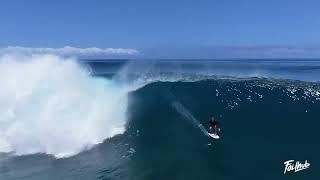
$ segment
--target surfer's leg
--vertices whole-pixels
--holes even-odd
[[[218,129],[216,125],[214,128],[214,133],[217,134],[219,129],[219,127]]]

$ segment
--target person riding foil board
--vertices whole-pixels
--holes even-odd
[[[213,115],[209,121],[209,128],[208,132],[212,134],[217,134],[220,130],[221,129],[217,126],[220,124],[219,122],[215,120],[214,116]]]

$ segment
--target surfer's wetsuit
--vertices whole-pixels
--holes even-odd
[[[209,122],[209,129],[210,133],[214,133],[214,130],[217,130],[217,125],[219,124],[215,119],[211,119]]]

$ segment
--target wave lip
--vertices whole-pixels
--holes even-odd
[[[64,59],[60,57],[51,55],[40,55],[36,56],[21,57],[13,56],[4,56],[0,58],[0,82],[1,86],[0,93],[0,152],[13,152],[17,155],[21,155],[39,153],[44,153],[52,155],[59,158],[72,156],[101,142],[105,139],[124,132],[124,127],[126,119],[127,97],[126,91],[121,88],[116,86],[112,80],[101,79],[90,76],[90,72],[86,68],[82,67],[72,59]]]

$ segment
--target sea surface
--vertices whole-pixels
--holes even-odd
[[[48,64],[43,65],[32,58],[21,62],[17,60],[13,63],[0,63],[0,69],[5,66],[10,76],[0,78],[0,83],[4,90],[0,91],[0,150],[0,180],[7,180],[95,180],[170,180],[195,180],[227,180],[242,179],[251,180],[266,179],[315,180],[320,178],[320,145],[319,141],[320,111],[320,60],[310,59],[278,59],[266,60],[262,59],[204,60],[195,59],[184,60],[74,60],[46,57]],[[208,120],[213,115],[221,124],[220,139],[216,140],[207,136],[203,129],[208,127]],[[303,163],[307,160],[310,168],[296,172],[292,171],[284,173],[286,160],[294,160]],[[87,73],[78,73],[78,69]]]

